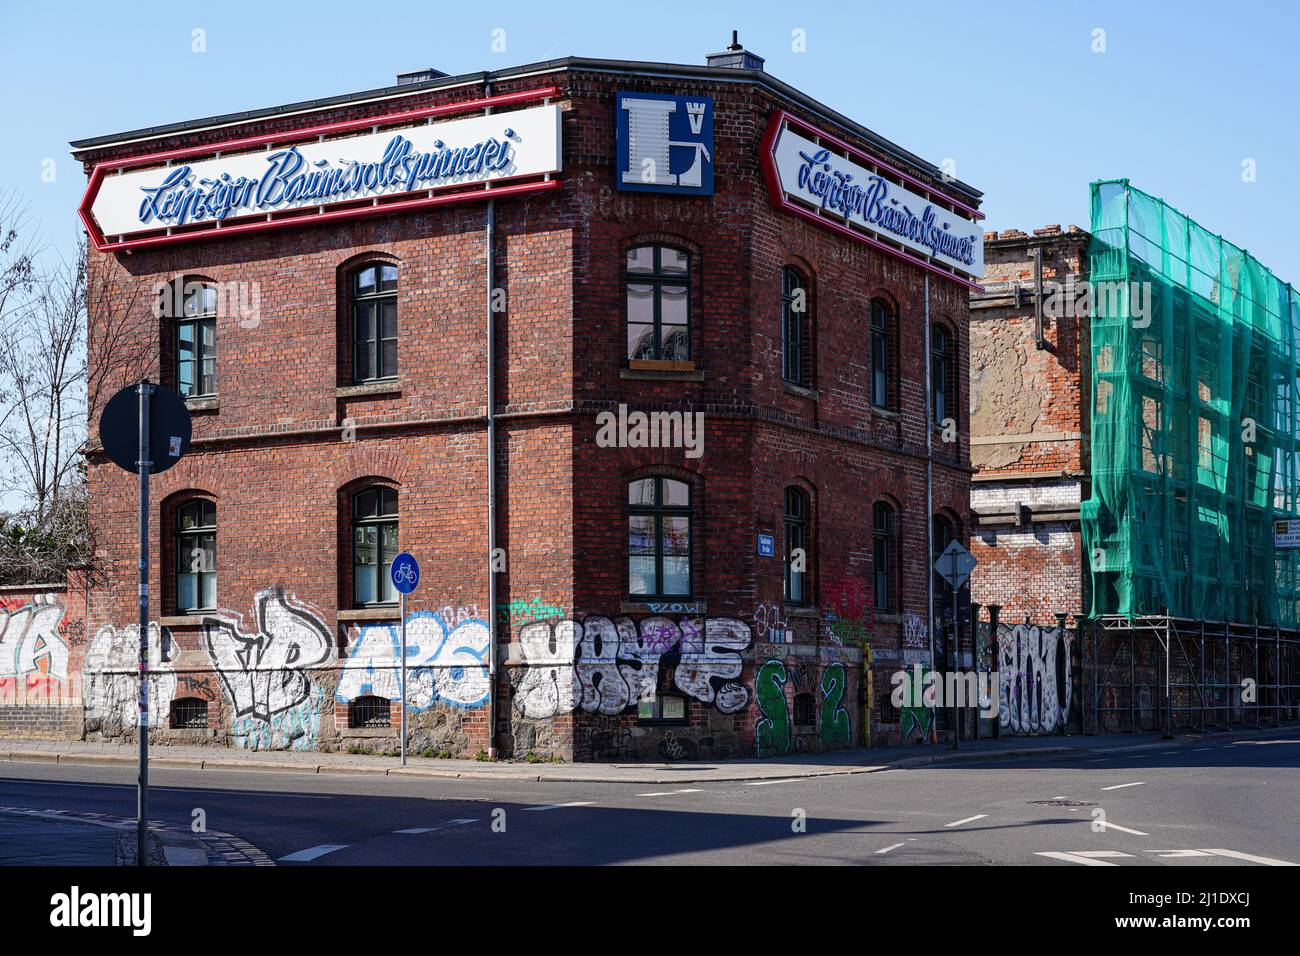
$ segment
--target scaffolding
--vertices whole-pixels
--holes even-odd
[[[1085,733],[1125,732],[1180,729],[1202,731],[1239,725],[1277,726],[1284,721],[1300,719],[1300,632],[1282,628],[1184,619],[1161,615],[1134,617],[1107,615],[1092,619],[1087,649]]]
[[[1090,294],[1092,319],[1092,496],[1081,508],[1082,532],[1091,586],[1091,618],[1233,621],[1275,629],[1300,626],[1299,552],[1274,548],[1274,521],[1300,516],[1300,435],[1297,343],[1300,339],[1300,295],[1245,252],[1123,179],[1091,184]],[[1169,637],[1182,636],[1186,629],[1176,626]]]

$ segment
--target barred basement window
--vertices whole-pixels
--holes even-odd
[[[815,723],[814,712],[815,703],[813,695],[809,693],[801,693],[794,696],[793,717],[793,723],[797,725],[809,725]]]
[[[208,729],[208,701],[198,698],[189,697],[174,700],[171,705],[170,724],[171,729]]]
[[[348,725],[350,729],[377,728],[386,728],[390,726],[390,714],[389,701],[384,698],[372,696],[361,696],[356,698],[349,704]]]

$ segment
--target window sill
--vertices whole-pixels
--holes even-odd
[[[208,609],[160,617],[158,621],[160,627],[176,627],[197,626],[203,623],[205,618],[217,613],[217,609]]]
[[[902,623],[904,615],[902,613],[893,611],[876,611],[873,616],[873,621],[881,623]]]
[[[185,405],[188,411],[193,412],[215,412],[219,410],[219,399],[214,396],[209,397],[197,397],[185,399]]]
[[[789,617],[808,618],[813,619],[821,617],[818,607],[807,605],[797,605],[785,604],[783,607],[783,613]]]
[[[402,385],[400,381],[392,380],[336,387],[336,398],[367,397],[381,395],[402,395]]]
[[[871,412],[873,415],[887,420],[896,422],[901,420],[901,416],[899,412],[881,406],[871,405]]]
[[[819,401],[819,390],[807,388],[784,380],[782,382],[784,393],[795,395],[809,400],[815,402]]]
[[[629,380],[656,381],[677,381],[700,382],[704,381],[704,374],[703,370],[685,369],[661,368],[620,368],[620,379]],[[674,365],[679,363],[668,363]]]
[[[339,610],[337,614],[337,620],[344,621],[365,620],[369,621],[382,620],[391,620],[396,621],[400,615],[400,606],[395,604],[390,606],[344,609]]]

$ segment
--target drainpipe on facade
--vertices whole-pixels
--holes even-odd
[[[929,647],[930,667],[934,671],[935,658],[934,629],[934,564],[932,522],[933,499],[932,438],[932,375],[929,278],[927,273],[924,277],[924,351],[923,356],[925,391],[924,401],[925,417],[924,427],[926,454],[926,547],[927,559],[925,571],[927,583],[927,619],[929,635]],[[937,736],[937,722],[936,708],[931,704],[931,719],[932,737]]]
[[[498,641],[497,588],[495,564],[496,542],[496,428],[495,405],[495,327],[493,307],[493,295],[495,272],[495,216],[494,199],[489,195],[486,212],[486,364],[487,488],[488,554],[489,674],[488,713],[488,753],[491,758],[497,758],[497,673]],[[492,91],[491,81],[485,73],[484,84],[484,98],[490,98]],[[484,115],[492,113],[489,106]]]

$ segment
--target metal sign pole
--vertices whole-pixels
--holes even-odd
[[[406,591],[400,591],[400,609],[401,673],[401,714],[400,721],[401,743],[401,764],[404,768],[407,763],[407,650],[406,627]]]
[[[149,722],[148,707],[149,551],[149,478],[151,466],[150,432],[149,413],[153,386],[146,381],[138,384],[139,456],[137,462],[139,482],[139,701],[138,723],[139,745],[137,844],[137,866],[147,866],[148,741]]]

